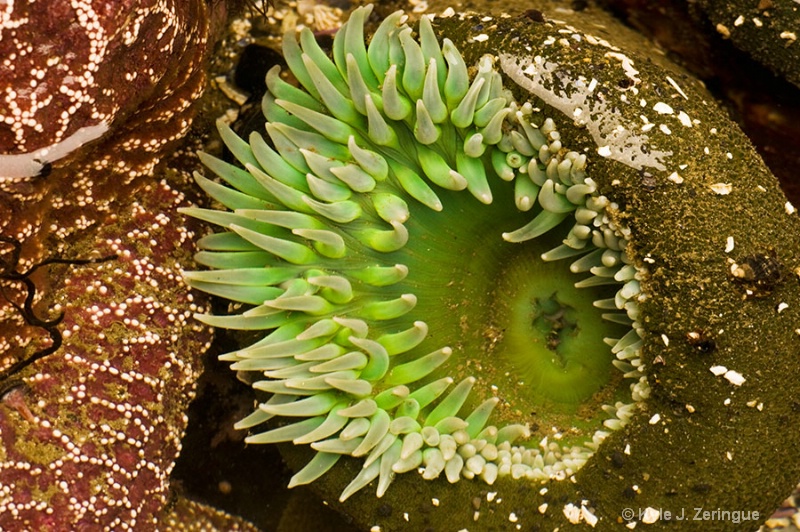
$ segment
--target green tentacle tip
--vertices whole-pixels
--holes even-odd
[[[475,479],[491,485],[499,479],[562,480],[572,476],[610,432],[624,426],[649,389],[640,361],[638,306],[641,289],[625,252],[627,231],[605,215],[610,203],[588,176],[586,157],[563,147],[554,122],[513,99],[489,55],[470,66],[450,39],[439,42],[429,20],[421,22],[419,41],[397,13],[386,18],[367,48],[363,26],[372,7],[358,8],[336,37],[332,59],[325,56],[308,31],[285,37],[284,54],[301,88],[290,86],[271,69],[264,103],[267,137],[254,133],[246,143],[223,125],[219,132],[244,169],[204,155],[200,158],[224,183],[197,176],[199,186],[231,212],[188,208],[185,213],[222,226],[227,232],[200,240],[198,260],[213,271],[186,273],[189,285],[244,305],[237,315],[200,317],[215,326],[263,331],[263,338],[251,346],[221,356],[237,370],[255,372],[254,387],[272,396],[237,426],[251,430],[248,443],[293,442],[316,450],[314,458],[291,479],[290,486],[306,484],[332,472],[341,455],[359,458],[364,466],[341,495],[343,501],[376,479],[378,497],[387,491],[395,475],[420,470],[422,479]],[[536,419],[518,420],[511,413],[518,410],[537,411]],[[263,427],[277,417],[293,420],[290,425]]]

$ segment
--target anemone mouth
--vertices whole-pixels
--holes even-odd
[[[427,17],[421,20],[416,38],[398,11],[384,20],[367,48],[362,29],[371,7],[357,9],[335,37],[332,60],[318,46],[309,30],[284,39],[284,57],[302,89],[284,82],[275,68],[267,75],[268,92],[262,104],[271,145],[255,132],[246,143],[221,123],[220,134],[245,170],[203,154],[200,159],[230,187],[196,176],[199,186],[230,211],[189,208],[183,212],[229,229],[201,239],[197,261],[212,270],[185,273],[191,286],[245,305],[241,314],[197,317],[216,327],[266,331],[257,343],[222,356],[236,370],[256,373],[255,388],[273,395],[236,426],[251,429],[277,416],[292,422],[248,437],[249,443],[295,442],[318,451],[310,463],[293,477],[291,485],[313,482],[345,455],[364,459],[364,467],[342,494],[342,501],[377,478],[380,497],[396,475],[419,469],[424,479],[480,478],[491,485],[500,476],[545,480],[568,478],[584,464],[609,432],[622,427],[649,390],[639,359],[638,272],[626,256],[626,230],[613,222],[614,207],[586,174],[586,156],[565,147],[554,122],[529,103],[516,102],[487,54],[470,70],[451,40],[438,40]]]
[[[444,207],[442,212],[413,212],[406,224],[411,237],[407,246],[412,249],[414,237],[426,242],[421,254],[398,257],[410,269],[401,289],[424,295],[408,315],[426,322],[432,337],[407,356],[417,357],[444,343],[452,348],[453,354],[432,376],[452,376],[457,382],[470,376],[476,379],[471,395],[462,408],[466,410],[493,396],[501,400],[491,416],[494,424],[527,423],[536,442],[557,433],[565,442],[584,444],[588,427],[601,425],[606,414],[599,406],[626,399],[622,373],[611,364],[615,357],[605,339],[625,335],[626,326],[605,319],[593,302],[612,299],[619,287],[612,284],[577,288],[575,283],[592,277],[571,272],[561,261],[545,262],[540,256],[561,244],[574,223],[568,219],[538,238],[520,243],[507,242],[502,235],[531,221],[529,212],[507,208],[514,203],[513,184],[492,182],[493,201],[489,206],[462,192],[439,193]]]

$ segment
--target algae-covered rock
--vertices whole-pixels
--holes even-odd
[[[367,50],[360,42],[365,11],[333,41],[333,62],[326,59],[308,31],[284,43],[286,62],[305,90],[300,92],[270,73],[264,108],[273,149],[257,134],[244,143],[223,126],[223,138],[247,172],[204,156],[206,164],[233,189],[197,177],[203,189],[232,212],[188,208],[187,212],[230,230],[201,241],[198,261],[213,270],[188,274],[192,286],[239,302],[240,315],[201,317],[214,326],[264,331],[260,341],[222,356],[270,396],[238,426],[252,429],[249,443],[281,442],[289,464],[298,471],[291,484],[313,483],[361,527],[384,530],[553,529],[575,523],[602,529],[680,525],[705,530],[755,528],[793,487],[800,474],[796,446],[784,444],[786,426],[797,422],[797,385],[792,372],[798,335],[797,253],[790,235],[798,229],[797,214],[742,133],[726,118],[700,84],[649,51],[644,43],[600,14],[547,8],[514,15],[459,15],[451,11],[411,29],[388,16]],[[573,293],[581,294],[603,314],[599,324]]]
[[[229,532],[239,531],[250,532],[259,532],[258,528],[244,520],[198,502],[179,496],[171,503],[165,507],[159,518],[159,528],[163,530],[190,532],[205,532],[211,530],[223,530]]]
[[[704,9],[704,2],[621,0],[600,0],[600,4],[611,10],[623,21],[648,37],[669,56],[702,80],[748,136],[767,165],[780,181],[783,189],[789,198],[796,201],[798,186],[794,171],[800,157],[794,148],[797,144],[800,109],[800,90],[789,74],[768,64],[781,56],[773,54],[754,54],[741,44],[741,28],[745,23],[755,26],[761,24],[760,34],[764,39],[772,35],[774,45],[786,48],[786,54],[796,46],[767,28],[776,24],[772,17],[774,5],[786,12],[789,3],[753,2],[740,11],[748,15],[710,20]],[[797,60],[790,60],[784,67],[790,70],[796,68]],[[725,3],[717,11],[720,15],[734,3]],[[792,10],[798,6],[791,4]]]
[[[800,4],[791,0],[762,0],[758,2],[751,2],[743,0],[701,0],[699,3],[708,17],[722,36],[729,39],[739,48],[745,51],[755,59],[794,84],[800,87],[800,47],[797,42],[800,31]]]

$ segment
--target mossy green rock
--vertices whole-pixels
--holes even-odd
[[[414,472],[398,475],[381,500],[369,486],[343,503],[333,502],[362,466],[360,461],[345,459],[315,484],[335,506],[365,529],[376,526],[383,530],[550,530],[575,523],[600,530],[621,529],[633,522],[646,529],[726,530],[755,529],[793,488],[800,477],[800,450],[794,428],[800,421],[800,382],[796,377],[800,322],[798,216],[744,135],[727,118],[700,84],[656,56],[645,44],[604,16],[546,9],[540,14],[435,18],[436,31],[452,39],[470,65],[487,52],[499,56],[498,66],[519,101],[529,100],[557,121],[563,140],[591,157],[587,171],[600,186],[600,192],[619,205],[619,220],[631,230],[628,253],[646,277],[641,284],[647,299],[639,305],[647,333],[642,353],[652,393],[626,427],[610,435],[572,481],[542,483],[501,478],[491,487],[479,481],[424,481]],[[283,446],[289,465],[300,468],[312,456],[304,446]],[[615,127],[631,133],[622,140],[609,137]]]
[[[766,66],[795,85],[800,86],[800,43],[796,42],[800,34],[800,4],[791,0],[764,0],[760,2],[753,2],[745,0],[700,0],[699,4],[719,33],[725,38],[729,38],[736,47],[746,52],[760,63]]]

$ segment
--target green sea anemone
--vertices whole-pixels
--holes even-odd
[[[238,191],[196,177],[206,192],[234,212],[187,208],[187,213],[232,230],[203,239],[197,261],[215,270],[186,274],[192,286],[252,307],[235,316],[202,316],[204,322],[218,327],[273,330],[257,343],[223,356],[235,370],[263,372],[253,387],[274,395],[238,427],[251,428],[277,416],[301,418],[298,422],[249,436],[247,442],[310,444],[318,455],[291,480],[291,485],[311,483],[345,455],[364,458],[364,468],[341,495],[342,501],[378,477],[377,495],[383,495],[396,474],[421,469],[423,479],[477,477],[492,485],[498,476],[535,479],[567,478],[579,469],[609,432],[624,425],[635,403],[649,394],[638,356],[637,309],[640,276],[625,253],[625,230],[613,222],[614,207],[586,174],[586,155],[564,148],[554,122],[527,103],[519,104],[505,87],[491,55],[480,58],[473,75],[450,39],[438,42],[428,18],[422,18],[417,39],[397,11],[380,25],[369,49],[364,44],[363,21],[372,9],[362,7],[336,35],[333,62],[321,50],[308,29],[284,40],[285,59],[305,91],[283,82],[277,67],[270,71],[263,107],[273,148],[256,132],[247,145],[221,123],[220,132],[247,172],[203,154],[204,163]],[[513,424],[519,404],[534,405],[541,413]]]
[[[486,33],[470,34],[471,52],[465,56],[449,38],[439,39],[429,18],[422,18],[415,32],[399,11],[385,18],[366,46],[363,27],[372,7],[358,8],[335,36],[331,59],[307,29],[284,38],[284,57],[300,89],[283,79],[277,66],[269,72],[263,106],[269,142],[257,131],[245,142],[220,122],[221,138],[245,169],[202,153],[202,162],[227,184],[196,175],[197,183],[226,210],[191,208],[183,212],[228,229],[201,239],[196,260],[210,270],[185,273],[190,286],[233,301],[230,315],[197,317],[213,327],[265,332],[255,343],[221,356],[269,397],[236,427],[251,430],[247,443],[291,443],[312,448],[313,458],[291,479],[290,486],[311,483],[326,474],[345,456],[358,458],[357,471],[339,496],[343,502],[376,479],[376,495],[383,497],[396,477],[413,475],[463,484],[462,477],[488,486],[516,480],[523,487],[576,483],[577,475],[612,433],[623,433],[630,420],[659,431],[669,413],[647,410],[652,381],[661,384],[663,374],[650,372],[678,345],[717,346],[701,329],[678,327],[642,312],[665,273],[657,243],[641,244],[635,232],[653,233],[651,226],[630,224],[627,209],[639,207],[639,198],[616,181],[609,196],[593,177],[591,158],[625,166],[649,186],[656,180],[649,172],[665,172],[658,186],[679,186],[685,179],[670,168],[673,152],[658,148],[642,131],[631,131],[598,82],[582,77],[567,90],[559,63],[488,48]],[[610,512],[596,513],[598,493],[579,484],[580,491],[558,500],[568,521],[593,524]],[[564,111],[594,149],[581,148],[559,132],[558,117],[543,109]],[[608,45],[607,60],[620,66],[631,86],[640,82],[629,58]],[[719,373],[733,389],[752,378],[733,367]],[[618,463],[629,461],[631,440],[614,440]],[[533,507],[546,514],[546,487]],[[676,400],[677,408],[693,414],[695,406]],[[705,192],[728,195],[716,182]],[[669,310],[670,296],[662,295],[660,312]],[[726,266],[734,278],[744,261]]]

